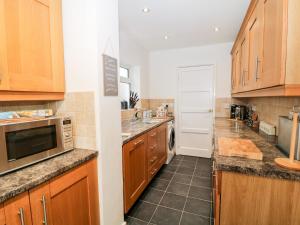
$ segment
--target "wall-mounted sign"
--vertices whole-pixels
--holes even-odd
[[[118,64],[117,59],[114,58],[106,55],[103,55],[103,61],[104,85],[104,96],[118,96]]]

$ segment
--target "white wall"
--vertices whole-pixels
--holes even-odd
[[[141,76],[139,77],[134,76],[134,82],[135,86],[134,87],[135,91],[139,91],[142,98],[146,98],[148,95],[148,83],[149,69],[148,65],[149,61],[149,52],[141,46],[133,39],[126,33],[121,31],[120,34],[120,59],[121,65],[131,67],[133,67],[134,74]]]
[[[103,97],[103,79],[102,54],[106,54],[119,59],[119,39],[118,16],[118,0],[63,0],[63,20],[65,55],[66,81],[66,88],[67,92],[73,92],[92,91],[95,95],[96,132],[97,148],[99,152],[98,163],[101,225],[120,225],[124,222],[123,211],[123,194],[122,171],[122,158],[121,125],[120,104],[119,97]]]
[[[225,43],[206,46],[178,49],[155,51],[150,53],[150,62],[149,66],[150,70],[149,77],[149,98],[171,98],[175,99],[177,87],[177,73],[176,69],[179,67],[200,65],[205,64],[216,64],[216,68],[217,72],[216,77],[216,97],[230,97],[231,79],[231,58],[230,53],[233,43]]]

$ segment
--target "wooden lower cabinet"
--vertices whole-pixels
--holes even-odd
[[[100,225],[98,188],[97,165],[96,158],[87,163],[60,176],[54,179],[49,182],[39,186],[4,203],[4,209],[6,222],[5,225],[88,225]],[[1,209],[0,212],[0,225],[4,225],[1,222]],[[21,211],[22,212],[24,224],[22,222]]]
[[[147,185],[147,135],[143,135],[139,137],[123,146],[123,166],[124,188],[124,209],[126,213],[128,212],[143,191]]]
[[[137,200],[150,182],[160,169],[165,162],[166,162],[167,156],[166,142],[167,128],[166,124],[162,124],[162,125],[149,131],[149,132],[143,135],[136,138],[123,146],[123,173],[124,195],[124,210],[126,214]]]
[[[218,225],[287,225],[300,225],[300,216],[299,218],[300,206],[299,202],[300,196],[300,182],[286,180],[274,179],[256,176],[250,176],[237,173],[223,172],[219,171],[218,174],[221,174],[221,179],[217,177],[218,185],[221,185],[219,196],[220,198],[215,198],[214,201],[217,213],[215,216],[215,224]]]
[[[4,204],[5,217],[6,221],[6,225],[32,225],[31,213],[31,209],[29,197],[28,193],[26,192],[8,201]]]
[[[0,225],[5,225],[5,215],[3,205],[0,205]]]

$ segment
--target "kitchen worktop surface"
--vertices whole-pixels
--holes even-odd
[[[150,130],[161,125],[161,124],[174,120],[174,118],[172,117],[166,117],[168,118],[157,119],[153,118],[152,121],[158,121],[154,123],[147,123],[142,120],[138,120],[133,122],[128,120],[129,121],[123,121],[122,124],[122,133],[126,133],[130,134],[130,135],[123,137],[123,144],[125,144],[134,139],[138,136],[145,133]]]
[[[217,118],[215,121],[214,131],[215,137],[215,149],[213,154],[213,158],[215,163],[215,168],[222,171],[235,172],[241,173],[249,175],[254,175],[273,178],[284,179],[291,180],[300,181],[300,172],[298,172],[286,169],[280,167],[275,164],[274,159],[278,157],[286,157],[272,144],[267,141],[261,136],[257,133],[252,130],[243,123],[239,122],[232,121],[228,119],[222,118]],[[252,160],[244,158],[238,157],[232,157],[220,156],[218,153],[218,137],[240,138],[245,139],[250,139],[260,149],[263,154],[263,160]]]
[[[86,162],[95,157],[97,157],[98,153],[97,151],[77,149],[74,150],[47,160],[38,163],[8,174],[0,176],[0,204],[7,200],[19,194],[27,191],[47,181],[60,175],[69,170]]]

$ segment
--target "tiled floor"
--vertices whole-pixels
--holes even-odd
[[[186,156],[176,156],[169,165],[164,166],[134,206],[126,216],[127,225],[208,225],[213,224],[211,210],[212,191],[211,182],[211,161],[208,159]]]

